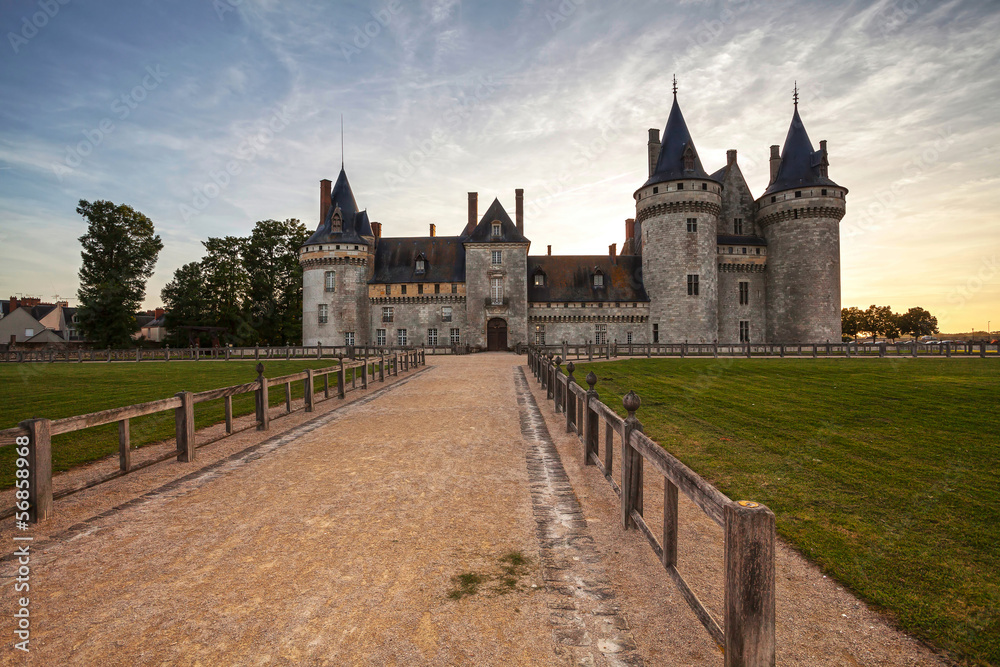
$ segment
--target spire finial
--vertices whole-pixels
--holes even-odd
[[[797,108],[799,96],[797,88],[797,81],[796,79],[793,94],[793,101],[795,109],[797,110]]]
[[[344,168],[344,125],[343,114],[341,114],[341,127],[342,133],[341,131],[342,139],[342,171]]]
[[[673,77],[673,94],[676,99],[677,93],[677,83],[676,74],[674,74]]]

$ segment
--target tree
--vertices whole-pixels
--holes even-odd
[[[82,265],[79,272],[80,286],[78,292],[80,303],[77,315],[79,329],[85,339],[99,347],[129,347],[133,342],[132,335],[140,329],[135,317],[144,299],[146,283],[153,271],[159,252],[163,246],[159,236],[154,234],[154,224],[148,217],[128,206],[101,200],[92,203],[81,199],[76,211],[88,221],[88,232],[79,238],[82,245]]]
[[[899,316],[898,321],[899,328],[902,333],[909,334],[915,338],[939,332],[937,318],[921,307],[914,307]]]
[[[177,328],[183,326],[205,326],[209,324],[209,311],[205,294],[205,280],[200,262],[194,262],[184,265],[175,271],[173,278],[161,291],[160,295],[166,309],[165,320],[168,344],[176,346],[187,346],[189,339],[189,332]]]
[[[256,335],[254,342],[273,345],[282,345],[301,342],[302,287],[302,269],[298,259],[298,251],[310,234],[297,218],[283,221],[267,220],[257,222],[245,246],[245,264],[249,278],[246,312]]]
[[[842,308],[842,333],[846,336],[852,337],[855,341],[858,335],[863,329],[861,328],[864,315],[865,312],[856,307]]]
[[[246,325],[243,315],[249,284],[249,277],[243,261],[247,239],[239,237],[229,236],[218,238],[210,238],[202,243],[208,253],[200,260],[204,279],[204,289],[207,319],[210,326],[224,327],[227,331],[219,338],[224,342],[239,344],[249,341],[250,336],[246,336]]]

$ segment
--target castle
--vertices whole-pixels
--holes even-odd
[[[457,236],[437,236],[434,223],[424,237],[382,237],[382,227],[358,207],[343,167],[335,184],[320,182],[320,224],[299,251],[303,274],[303,345],[464,345],[497,351],[526,343],[768,342],[772,343],[841,341],[839,222],[844,215],[847,189],[829,179],[826,140],[815,151],[795,107],[783,148],[770,146],[770,183],[760,198],[754,199],[738,166],[736,150],[727,151],[727,166],[709,175],[704,169],[677,101],[676,89],[662,141],[658,129],[648,130],[648,180],[634,192],[636,216],[627,220],[621,253],[612,244],[607,255],[563,256],[528,254],[530,243],[524,231],[523,190],[516,190],[514,221],[496,198],[479,217],[477,193],[469,193],[467,223]]]

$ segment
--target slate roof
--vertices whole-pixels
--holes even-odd
[[[531,243],[528,239],[518,232],[515,224],[511,219],[496,197],[493,202],[484,214],[476,227],[464,238],[466,242],[475,243]],[[501,236],[492,236],[492,225],[493,221],[499,221],[501,225]]]
[[[448,237],[437,236],[429,237],[380,238],[377,244],[374,257],[374,274],[370,282],[374,284],[395,283],[458,283],[466,280],[464,237]],[[427,263],[425,274],[416,274],[416,260],[421,254]]]
[[[767,246],[767,241],[763,237],[752,235],[739,235],[719,234],[717,237],[717,244],[722,245],[762,246]]]
[[[527,261],[528,283],[527,294],[529,302],[645,302],[649,300],[642,283],[642,256],[618,256],[614,265],[609,255],[587,256],[529,256]],[[593,274],[599,269],[604,275],[604,288],[593,287]],[[545,275],[545,285],[534,286],[534,276],[540,269]]]
[[[822,151],[815,151],[801,120],[796,106],[790,126],[781,153],[781,162],[774,182],[770,184],[763,194],[766,195],[781,191],[804,187],[821,185],[839,187],[834,181],[820,175],[820,169],[824,156]]]
[[[719,180],[713,176],[709,176],[702,167],[697,151],[681,111],[675,94],[672,106],[664,132],[659,155],[654,172],[642,187],[673,180],[696,178],[708,180]],[[685,170],[684,154],[689,146],[693,153],[693,169]]]
[[[313,235],[303,245],[309,245],[323,243],[349,243],[368,244],[362,236],[374,236],[366,211],[359,210],[343,166],[332,190],[330,210]],[[334,213],[339,208],[341,212],[342,222],[342,232],[333,232],[331,225]]]

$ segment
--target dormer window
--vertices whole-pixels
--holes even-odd
[[[598,269],[593,276],[593,285],[595,289],[602,288],[604,287],[604,274]]]
[[[338,205],[334,210],[331,219],[331,231],[334,233],[338,233],[342,232],[343,225],[342,222],[342,214],[341,209]]]
[[[537,287],[545,287],[545,274],[541,271],[537,271],[533,277],[533,285]]]
[[[695,154],[693,149],[689,144],[685,149],[683,154],[684,166],[684,171],[694,171],[695,167]]]
[[[492,237],[500,237],[502,229],[501,223],[497,222],[492,222]]]
[[[419,274],[425,273],[426,269],[426,261],[423,259],[417,259],[415,265],[415,272]]]

